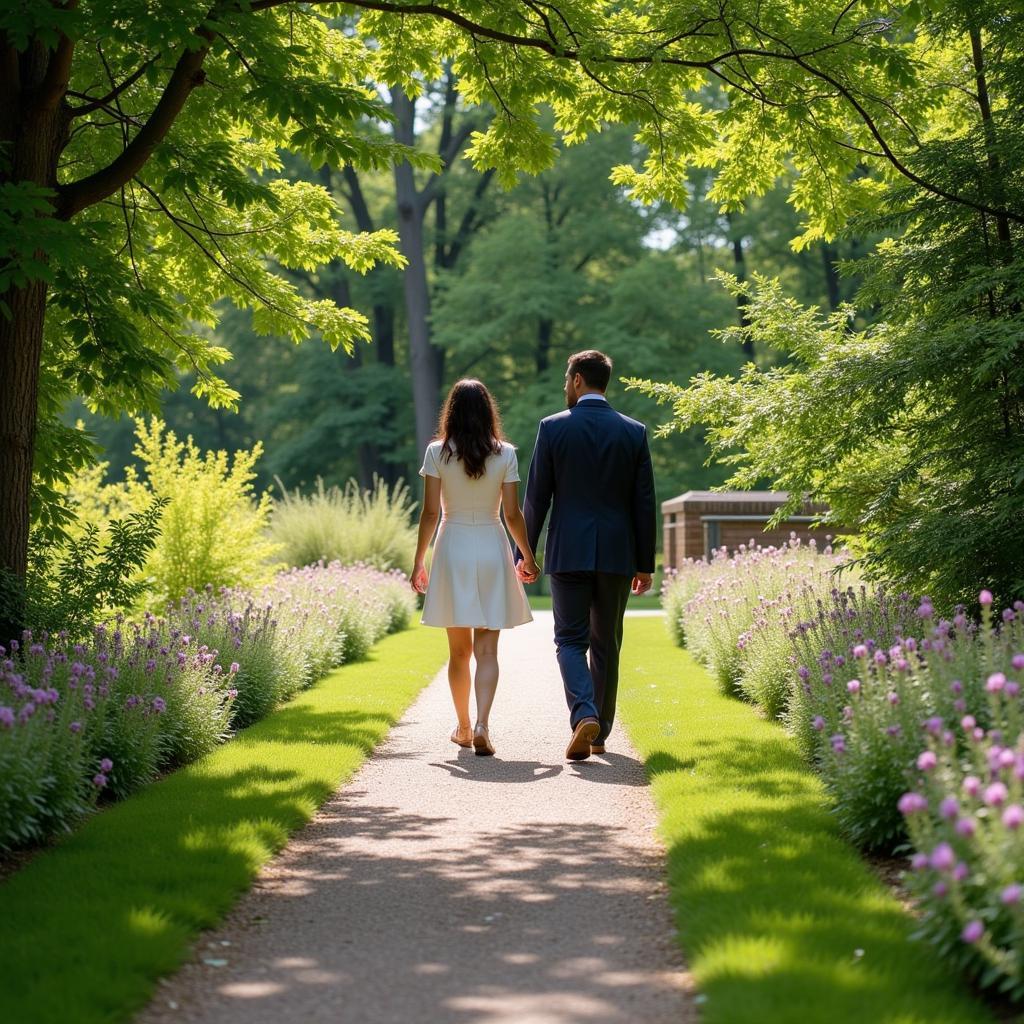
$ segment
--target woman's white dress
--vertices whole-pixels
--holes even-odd
[[[516,575],[509,540],[500,517],[502,484],[519,480],[516,450],[504,441],[500,453],[488,457],[483,477],[472,479],[454,454],[449,460],[442,457],[442,441],[433,442],[427,447],[420,475],[440,478],[442,515],[433,555],[421,622],[429,626],[508,629],[533,620],[525,592]]]

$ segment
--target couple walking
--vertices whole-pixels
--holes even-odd
[[[515,449],[504,439],[497,407],[487,388],[477,380],[461,380],[452,387],[442,410],[437,438],[428,446],[420,472],[425,481],[412,586],[424,595],[423,623],[447,629],[450,654],[448,674],[458,722],[451,741],[485,756],[496,752],[489,735],[489,715],[498,683],[497,647],[500,630],[533,621],[523,586],[541,575],[534,553],[549,509],[551,513],[543,569],[550,576],[556,652],[570,715],[571,734],[565,757],[575,761],[603,751],[614,720],[623,617],[629,593],[640,595],[650,589],[654,570],[656,515],[653,474],[645,426],[613,410],[605,396],[613,367],[610,358],[592,349],[570,357],[565,378],[566,410],[540,422],[522,511],[518,495],[519,472]],[[476,724],[470,726],[471,656],[475,656]],[[426,553],[440,521],[429,576],[425,564]],[[513,556],[500,514],[517,548]]]

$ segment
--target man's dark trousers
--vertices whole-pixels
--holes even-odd
[[[558,661],[570,711],[570,724],[574,728],[585,718],[596,718],[600,723],[600,734],[594,742],[603,744],[612,729],[615,713],[624,614],[631,586],[632,576],[590,571],[552,573],[550,577],[555,630],[554,635]]]

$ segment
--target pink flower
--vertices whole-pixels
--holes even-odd
[[[912,791],[903,794],[900,798],[898,804],[898,809],[903,815],[907,816],[925,811],[928,806],[928,801],[922,794]]]
[[[977,776],[969,775],[963,779],[963,787],[965,791],[969,796],[974,797],[980,792],[981,785],[981,781]]]
[[[939,810],[942,817],[948,820],[955,819],[959,813],[959,804],[955,797],[951,796],[947,796],[941,801]]]
[[[961,934],[961,938],[965,943],[972,944],[980,940],[984,933],[984,927],[981,921],[977,920],[971,920],[964,928]]]
[[[1004,826],[1009,829],[1014,830],[1018,829],[1024,822],[1024,807],[1018,804],[1011,804],[1004,809],[1002,816],[1002,821]]]
[[[992,606],[993,600],[993,595],[989,590],[985,589],[980,592],[978,600],[980,605],[984,607]]]
[[[975,834],[976,828],[975,821],[971,818],[959,818],[956,823],[955,830],[958,835],[964,838],[969,838]]]
[[[1004,688],[1006,681],[1005,675],[1001,672],[996,672],[989,675],[986,681],[986,690],[989,692],[999,692]]]
[[[1012,667],[1016,670],[1020,670],[1024,669],[1024,653],[1016,653],[1011,660]]]
[[[861,686],[859,679],[850,679],[847,684],[848,693],[855,694],[859,693]]]
[[[983,797],[984,802],[989,806],[999,806],[1005,802],[1008,797],[1008,791],[1006,786],[1001,782],[994,782],[985,789]]]
[[[917,852],[911,858],[911,866],[914,871],[924,871],[928,866],[928,857],[925,853]]]
[[[961,861],[956,864],[953,870],[952,875],[955,881],[960,882],[964,881],[969,876],[969,869],[965,862]]]
[[[934,870],[945,871],[952,869],[956,862],[955,854],[951,846],[947,843],[941,842],[935,848],[930,856],[929,864]]]
[[[938,898],[944,898],[948,893],[948,886],[946,882],[942,880],[938,880],[932,887],[931,891],[934,896]]]
[[[965,715],[961,720],[961,726],[965,731],[969,731],[975,729],[977,722],[973,715]]]
[[[918,769],[924,772],[929,772],[935,768],[937,763],[936,754],[932,751],[928,750],[921,753],[917,759],[917,765]]]
[[[1000,900],[1005,906],[1014,905],[1020,902],[1023,890],[1020,884],[1014,883],[1005,887],[1000,894]]]
[[[863,644],[858,644],[853,647],[852,653],[855,658],[865,658],[868,654],[867,646]]]
[[[820,732],[824,730],[826,724],[825,719],[819,715],[814,717],[812,722],[812,726],[816,731]]]

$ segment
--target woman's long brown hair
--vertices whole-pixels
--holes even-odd
[[[484,475],[487,457],[500,454],[504,435],[499,412],[495,400],[485,385],[477,379],[461,379],[453,385],[446,399],[440,415],[437,437],[443,442],[442,457],[447,463],[453,455],[462,463],[467,475],[475,479]]]

